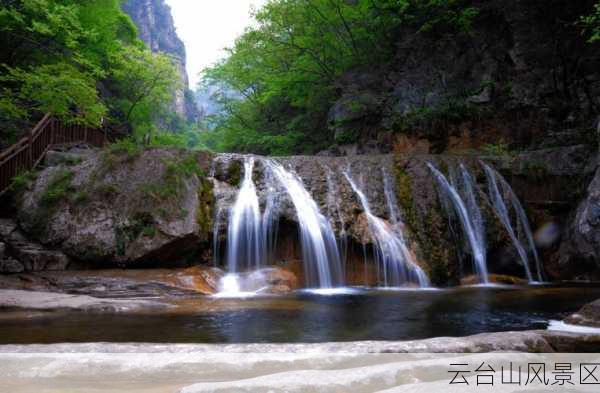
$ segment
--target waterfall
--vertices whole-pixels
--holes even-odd
[[[316,203],[304,186],[300,178],[292,172],[287,170],[280,164],[272,160],[265,160],[265,165],[285,189],[295,207],[300,229],[300,237],[304,268],[305,268],[307,287],[330,288],[341,285],[343,281],[340,257],[334,233],[329,221],[321,214]]]
[[[442,192],[450,201],[459,219],[462,228],[472,252],[475,271],[481,282],[485,284],[489,282],[486,261],[486,250],[484,238],[481,234],[478,235],[478,228],[482,222],[480,218],[474,216],[473,211],[468,209],[456,188],[449,183],[445,176],[430,163],[427,164],[435,178]],[[466,182],[471,185],[465,187],[472,187],[472,182]],[[470,194],[474,197],[474,189]]]
[[[339,189],[334,177],[334,173],[329,166],[323,166],[326,175],[327,189],[327,204],[328,216],[333,222],[336,217],[339,224],[339,237],[338,248],[340,252],[343,270],[345,271],[345,266],[347,261],[348,247],[348,237],[346,231],[344,219],[342,213],[342,209],[340,204]]]
[[[261,226],[262,224],[262,247],[265,258],[265,263],[268,263],[272,261],[274,251],[276,246],[279,226],[278,214],[279,202],[279,195],[275,187],[272,173],[269,171],[265,171],[264,176],[267,189],[267,197],[264,213],[263,211]]]
[[[216,268],[219,264],[220,260],[219,229],[219,226],[223,210],[220,206],[216,208],[216,213],[214,218],[213,231],[213,263]]]
[[[244,161],[244,176],[235,202],[230,212],[228,229],[227,246],[227,266],[229,273],[235,273],[250,268],[256,269],[265,263],[261,224],[262,220],[256,188],[252,178],[254,163],[254,157],[247,157]]]
[[[384,186],[384,192],[389,212],[390,222],[395,226],[399,225],[399,211],[398,204],[396,199],[392,180],[389,174],[385,168],[382,168],[382,174]]]
[[[486,242],[485,224],[482,213],[477,202],[476,195],[476,188],[474,179],[464,165],[461,163],[459,167],[461,180],[462,182],[464,199],[469,216],[470,217],[476,240],[483,251],[485,258]]]
[[[343,173],[360,201],[368,221],[370,230],[374,241],[375,253],[375,258],[378,266],[383,277],[384,286],[398,286],[409,282],[418,283],[420,287],[425,287],[429,285],[428,279],[425,273],[414,261],[405,243],[405,241],[400,231],[396,232],[383,220],[373,214],[366,196],[356,184],[348,173]]]
[[[543,281],[543,276],[541,264],[537,253],[528,219],[522,206],[518,198],[506,180],[496,171],[489,166],[482,162],[481,164],[485,171],[488,184],[489,197],[497,214],[508,233],[524,267],[527,278],[530,282],[534,281],[532,273],[529,264],[528,254],[512,226],[508,210],[498,183],[499,180],[503,190],[509,197],[518,221],[522,226],[530,251],[534,258],[536,266],[538,281]]]

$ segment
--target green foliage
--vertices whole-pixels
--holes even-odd
[[[47,187],[43,194],[41,195],[40,202],[42,206],[48,208],[54,206],[59,202],[64,199],[74,191],[73,187],[70,185],[74,176],[73,172],[69,170],[61,168],[54,173],[50,179]]]
[[[588,34],[588,42],[592,43],[600,41],[600,2],[597,2],[594,7],[593,11],[590,15],[584,16],[580,19],[582,23],[586,29]]]
[[[511,155],[511,152],[509,148],[508,144],[502,140],[497,143],[493,144],[487,144],[483,146],[481,150],[482,150],[484,154],[488,155],[503,156],[507,156]]]
[[[217,93],[215,98],[224,113],[211,119],[212,131],[202,136],[202,143],[211,149],[271,154],[310,153],[326,147],[333,142],[333,134],[326,129],[328,111],[336,97],[336,82],[342,74],[350,70],[375,63],[384,63],[392,59],[398,32],[402,27],[409,26],[423,34],[441,35],[469,32],[477,11],[462,0],[273,0],[255,14],[257,27],[248,29],[229,50],[229,57],[213,67],[205,70],[204,88],[225,86],[239,94]]]
[[[335,134],[335,141],[340,144],[350,144],[354,143],[358,141],[360,135],[360,131],[356,129],[349,128],[339,132]]]
[[[440,125],[446,126],[450,124],[457,124],[463,121],[481,117],[485,110],[475,105],[470,104],[464,100],[457,99],[450,100],[435,108],[427,107],[418,108],[407,113],[395,119],[395,128],[399,131],[409,131],[416,129],[428,130],[431,132],[435,132],[436,127]]]
[[[139,212],[134,214],[131,220],[125,225],[120,226],[115,229],[117,248],[117,253],[120,255],[125,255],[127,246],[134,241],[141,235],[152,238],[156,236],[157,230],[154,221],[154,219],[150,213],[144,212]]]
[[[10,188],[15,194],[19,194],[31,188],[32,185],[39,174],[33,171],[26,171],[14,177],[12,180]]]
[[[195,154],[187,152],[181,157],[176,158],[163,161],[165,168],[165,174],[162,179],[154,183],[144,186],[144,192],[150,197],[158,201],[165,201],[171,198],[177,197],[185,185],[185,180],[195,175],[202,177],[205,175],[199,166]]]
[[[66,122],[99,126],[103,118],[119,125],[125,123],[141,135],[154,125],[158,117],[165,114],[177,81],[175,68],[168,57],[152,53],[136,38],[137,32],[131,20],[121,9],[121,0],[11,0],[0,4],[0,115],[0,139],[6,143],[15,139],[13,135],[27,127],[21,121],[29,119],[34,120],[42,113],[50,112]]]

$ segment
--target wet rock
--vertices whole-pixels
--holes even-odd
[[[0,242],[0,260],[3,259],[4,259],[6,252],[6,244],[2,242]]]
[[[8,257],[0,259],[0,273],[5,273],[9,274],[16,273],[20,273],[24,271],[25,267],[18,261],[10,257]]]
[[[201,243],[208,240],[212,217],[212,185],[204,179],[204,173],[208,172],[210,165],[210,155],[174,149],[150,149],[131,152],[117,148],[93,153],[88,159],[79,164],[67,168],[62,166],[48,168],[40,174],[32,188],[19,198],[18,213],[20,226],[32,237],[36,237],[43,243],[59,248],[71,257],[84,262],[107,265],[129,265],[137,263],[164,263],[168,261],[174,266],[188,262],[198,250]]]
[[[562,271],[574,275],[600,269],[600,170],[598,170],[587,190],[587,195],[579,205],[571,219],[560,247],[560,253],[559,266]]]
[[[565,322],[570,324],[577,325],[589,326],[594,327],[600,327],[600,299],[593,302],[588,304],[587,304],[581,308],[578,312],[573,314],[565,319]]]
[[[496,274],[490,274],[488,277],[490,283],[498,284],[517,285],[527,285],[528,281],[522,278],[513,276]],[[460,280],[461,285],[471,285],[480,284],[479,279],[475,276],[471,275]]]
[[[58,293],[25,291],[15,290],[0,290],[0,307],[13,307],[42,310],[63,309],[91,310],[98,311],[118,311],[123,312],[146,307],[166,307],[160,303],[141,300],[127,300],[101,299],[83,295],[70,295]]]
[[[2,219],[0,222],[0,237],[11,250],[11,256],[2,261],[0,265],[0,271],[7,273],[18,273],[24,271],[65,270],[68,266],[70,262],[69,258],[63,252],[46,247],[39,243],[29,239],[19,230],[15,221],[8,219]]]

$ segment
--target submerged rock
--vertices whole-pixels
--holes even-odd
[[[587,304],[581,308],[578,312],[573,314],[564,320],[565,322],[570,324],[577,325],[596,327],[600,328],[600,300],[593,301],[594,302]]]

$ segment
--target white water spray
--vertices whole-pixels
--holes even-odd
[[[543,281],[543,275],[540,261],[536,249],[528,219],[522,206],[516,195],[510,186],[499,173],[483,162],[481,164],[485,171],[488,184],[489,197],[497,214],[508,233],[524,267],[527,278],[531,282],[535,282],[529,264],[528,254],[512,226],[508,209],[497,181],[499,181],[503,191],[507,193],[509,197],[515,212],[517,220],[521,223],[530,251],[534,258],[536,265],[538,281]]]
[[[473,258],[475,271],[481,282],[485,284],[489,283],[486,259],[486,249],[485,244],[482,240],[481,236],[477,235],[477,219],[471,215],[459,193],[448,181],[445,176],[430,163],[426,163],[436,179],[441,190],[450,200],[459,219],[461,226],[470,246]]]
[[[286,190],[296,210],[300,229],[300,236],[303,260],[306,275],[306,279],[308,287],[329,288],[341,285],[343,281],[340,257],[334,233],[329,221],[321,214],[317,205],[300,180],[293,172],[287,170],[280,164],[272,160],[265,160],[265,165]]]
[[[406,283],[416,283],[421,287],[426,287],[430,285],[427,277],[423,270],[416,264],[406,245],[403,237],[400,231],[397,233],[383,220],[376,216],[372,213],[366,196],[356,184],[348,173],[344,173],[345,176],[352,188],[359,198],[368,221],[370,230],[375,242],[375,257],[381,273],[383,277],[383,282],[384,286],[399,286]]]

